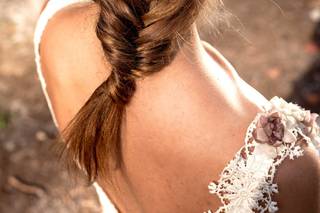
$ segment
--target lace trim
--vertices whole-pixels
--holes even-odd
[[[223,170],[218,181],[213,181],[208,185],[209,193],[218,195],[223,205],[215,213],[233,213],[266,212],[273,213],[278,211],[277,202],[272,200],[272,196],[278,192],[278,186],[274,181],[274,176],[278,166],[288,157],[292,160],[303,155],[303,150],[300,145],[304,142],[310,147],[320,150],[320,129],[316,121],[318,114],[308,111],[293,103],[288,103],[283,99],[276,96],[269,101],[270,105],[264,107],[263,112],[258,113],[248,128],[245,139],[245,144]],[[207,213],[213,213],[210,209]]]

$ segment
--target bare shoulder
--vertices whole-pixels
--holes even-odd
[[[75,67],[80,68],[84,65],[88,66],[91,61],[94,65],[102,52],[100,42],[96,36],[95,32],[95,28],[98,16],[99,10],[98,6],[93,3],[76,3],[66,7],[57,12],[49,21],[43,34],[41,41],[40,50],[42,61],[48,69],[43,70],[49,72],[52,70],[72,70],[67,68]],[[80,74],[78,68],[76,72]]]
[[[46,27],[46,31],[55,33],[55,36],[59,36],[58,38],[72,34],[75,34],[79,32],[91,34],[93,29],[94,31],[94,26],[98,18],[99,11],[99,6],[92,2],[78,2],[64,7],[59,10],[51,17],[47,26]],[[55,29],[64,30],[62,34],[57,34]]]
[[[57,12],[49,21],[42,35],[40,47],[41,66],[43,75],[45,79],[49,96],[52,102],[53,107],[59,123],[66,123],[61,120],[69,120],[69,118],[64,118],[66,114],[74,115],[89,97],[92,93],[107,77],[110,69],[103,56],[103,52],[100,41],[97,37],[95,30],[98,17],[100,11],[98,6],[94,3],[75,3],[64,8]],[[66,110],[62,111],[63,109],[62,104]]]
[[[320,213],[320,160],[316,150],[307,147],[303,147],[304,151],[304,155],[295,160],[285,159],[283,163],[279,167],[275,177],[275,181],[278,185],[279,189],[279,194],[276,195],[275,198],[278,203],[279,209],[279,213],[284,213],[288,212],[293,213],[302,213],[306,212],[313,213]]]

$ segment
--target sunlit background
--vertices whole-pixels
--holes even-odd
[[[32,39],[35,24],[41,5],[42,0],[0,0],[0,212],[20,213],[43,212],[47,213],[72,212],[101,212],[94,189],[83,184],[75,184],[74,180],[70,179],[66,170],[62,169],[52,147],[56,139],[57,133],[49,113],[36,73],[34,60]],[[288,100],[296,102],[316,112],[320,112],[320,56],[319,52],[320,40],[320,0],[301,0],[297,1],[289,0],[225,0],[229,21],[219,25],[219,34],[213,25],[202,28],[202,39],[207,40],[220,50],[232,63],[244,79],[268,98],[278,95]]]

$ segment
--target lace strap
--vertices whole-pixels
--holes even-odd
[[[310,112],[293,103],[288,103],[283,99],[276,96],[269,101],[270,105],[265,106],[263,112],[258,113],[248,128],[245,139],[245,145],[237,152],[235,156],[223,170],[218,181],[213,181],[208,185],[209,193],[218,195],[223,205],[215,212],[220,213],[233,213],[268,212],[272,213],[278,211],[277,203],[272,200],[272,196],[278,192],[278,186],[274,181],[274,177],[277,167],[287,158],[292,160],[303,155],[302,142],[307,143],[308,146],[317,150],[320,156],[320,128],[316,121],[318,114]],[[210,209],[207,213],[211,213]]]

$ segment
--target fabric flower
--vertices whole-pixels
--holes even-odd
[[[314,144],[318,147],[320,147],[320,128],[317,122],[317,120],[319,116],[317,113],[310,113],[310,111],[307,111],[306,115],[304,119],[303,123],[305,126],[306,127],[304,133],[307,137],[309,137]]]
[[[287,116],[294,118],[297,121],[303,121],[306,115],[307,111],[302,109],[299,105],[289,102],[289,103],[284,100],[284,99],[277,96],[274,96],[270,101],[272,110],[276,110],[282,113]]]
[[[262,114],[258,120],[256,127],[256,128],[253,133],[253,136],[256,142],[261,143],[266,143],[273,146],[277,147],[284,143],[283,142],[287,143],[291,143],[296,141],[296,138],[294,134],[287,128],[286,123],[284,118],[280,112],[274,110],[265,114]]]
[[[258,114],[254,121],[249,125],[245,140],[245,145],[237,153],[234,159],[229,162],[227,166],[220,175],[219,181],[212,181],[208,187],[210,193],[218,195],[223,205],[215,213],[244,213],[265,212],[276,213],[279,209],[276,202],[272,200],[273,194],[278,193],[278,186],[274,181],[274,176],[277,170],[277,166],[287,158],[294,160],[296,158],[303,156],[303,150],[301,146],[300,141],[306,142],[308,146],[314,144],[318,148],[320,156],[320,124],[316,122],[319,115],[304,109],[296,104],[286,102],[284,99],[275,96],[268,104],[263,107],[264,111]]]
[[[316,119],[320,116],[316,113],[311,113],[310,110],[306,110],[300,106],[296,104],[287,102],[283,99],[279,97],[275,96],[270,100],[271,106],[267,111],[277,111],[281,113],[285,122],[285,128],[283,142],[294,142],[295,138],[291,131],[295,129],[306,139],[310,139],[315,146],[320,150],[320,127]]]

